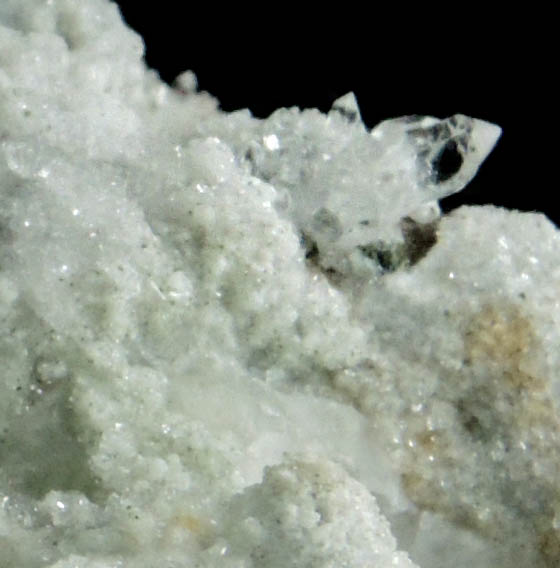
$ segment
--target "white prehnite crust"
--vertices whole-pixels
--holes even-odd
[[[444,119],[412,116],[388,120],[367,131],[352,93],[335,102],[330,112],[282,108],[263,121],[246,111],[224,114],[210,95],[196,92],[196,76],[186,71],[170,88],[143,64],[143,41],[123,24],[116,5],[104,0],[1,0],[0,11],[0,568],[389,568],[503,568],[549,568],[560,564],[559,400],[560,234],[543,215],[514,212],[492,207],[463,207],[442,218],[437,200],[464,188],[501,135],[498,126],[460,115]]]

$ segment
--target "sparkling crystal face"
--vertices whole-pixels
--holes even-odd
[[[334,102],[332,111],[326,116],[310,111],[299,113],[280,110],[265,122],[266,128],[278,134],[266,134],[251,143],[245,154],[251,173],[287,193],[289,197],[288,213],[296,222],[306,242],[316,249],[318,262],[324,269],[344,273],[360,271],[367,262],[394,253],[389,251],[403,247],[406,238],[399,229],[403,219],[431,215],[430,222],[438,216],[436,199],[459,191],[469,182],[500,136],[500,128],[492,124],[460,115],[443,120],[427,117],[407,117],[385,121],[369,132],[362,125],[355,97],[350,94]],[[378,268],[384,269],[385,260],[380,260]],[[270,140],[274,140],[274,150],[270,148]]]
[[[196,77],[187,71],[170,88],[144,68],[141,39],[123,25],[115,5],[104,0],[5,0],[0,7],[0,566],[35,568],[194,566],[233,568],[420,566],[552,568],[560,564],[558,399],[560,306],[559,233],[542,215],[507,211],[494,207],[464,207],[442,217],[437,200],[464,188],[501,135],[498,126],[461,115],[444,118],[409,116],[384,121],[370,131],[362,123],[354,94],[336,100],[331,111],[281,109],[262,121],[245,112],[223,113],[210,95],[197,92]]]

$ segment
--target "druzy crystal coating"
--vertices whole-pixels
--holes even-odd
[[[442,216],[437,200],[464,188],[500,138],[499,126],[459,114],[446,118],[412,116],[389,119],[370,130],[363,125],[356,99],[351,93],[334,102],[331,111],[280,109],[264,120],[245,112],[223,113],[209,94],[196,92],[196,77],[187,71],[170,88],[143,64],[143,41],[123,24],[115,5],[105,0],[3,0],[0,5],[0,568],[149,568],[413,567],[550,568],[560,564],[559,412],[560,233],[543,215],[485,207],[464,207]]]

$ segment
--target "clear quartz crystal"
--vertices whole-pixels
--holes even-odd
[[[51,568],[202,566],[210,568],[359,567],[551,568],[560,565],[559,403],[560,235],[543,215],[486,207],[464,207],[442,217],[437,200],[464,188],[500,137],[500,127],[459,114],[445,119],[415,116],[386,120],[370,131],[363,125],[353,93],[336,100],[330,112],[281,108],[263,121],[246,111],[224,114],[210,95],[196,92],[196,76],[186,71],[168,88],[142,62],[142,40],[124,25],[115,5],[105,0],[3,0],[0,9],[0,567]]]

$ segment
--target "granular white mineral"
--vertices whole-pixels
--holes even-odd
[[[314,110],[281,109],[265,120],[254,119],[247,110],[225,115],[209,95],[197,92],[193,74],[184,74],[171,89],[142,64],[143,41],[122,23],[117,7],[106,0],[1,0],[0,5],[0,568],[369,568],[408,567],[547,568],[560,566],[560,262],[560,234],[543,215],[466,206],[442,217],[436,200],[464,187],[501,135],[498,126],[459,115],[444,120],[416,116],[389,120],[368,132],[351,93],[338,101],[327,115]]]

